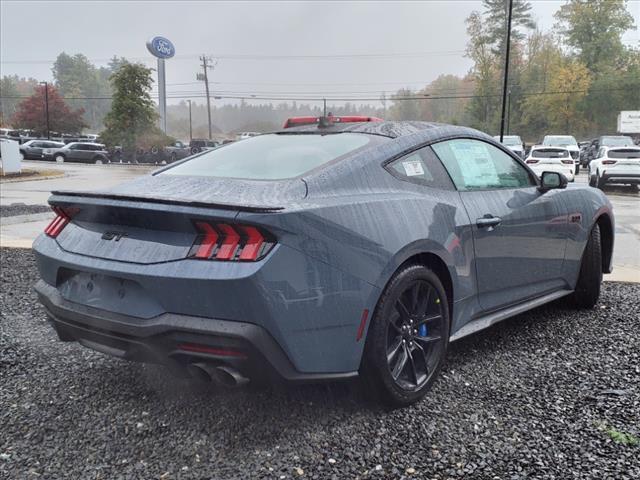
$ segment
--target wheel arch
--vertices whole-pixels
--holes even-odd
[[[612,258],[614,238],[613,222],[611,217],[606,213],[604,213],[595,219],[594,225],[597,224],[600,229],[601,242],[602,260],[602,269],[603,273],[611,273],[612,269]]]

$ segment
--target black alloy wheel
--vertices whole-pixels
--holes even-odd
[[[386,402],[396,406],[408,405],[420,399],[429,389],[442,365],[447,350],[450,325],[447,297],[441,281],[435,273],[423,265],[410,265],[396,273],[381,296],[368,333],[363,369],[365,378],[377,392],[381,392]]]

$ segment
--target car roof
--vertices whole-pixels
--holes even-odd
[[[445,136],[449,133],[466,133],[477,135],[478,131],[470,128],[432,122],[416,121],[384,121],[382,122],[336,123],[326,127],[320,127],[316,124],[293,127],[278,130],[272,133],[289,134],[326,134],[348,132],[385,136],[391,138],[396,138],[417,133],[423,131],[430,130],[433,137],[441,136]]]

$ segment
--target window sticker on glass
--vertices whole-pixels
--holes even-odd
[[[402,164],[404,168],[405,172],[407,176],[415,176],[424,175],[424,171],[421,160],[416,160],[414,161],[403,161]]]
[[[466,187],[480,187],[484,185],[495,185],[499,184],[499,176],[489,150],[485,143],[469,141],[470,142],[451,142],[450,147],[458,162]]]

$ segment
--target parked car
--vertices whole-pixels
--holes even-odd
[[[542,144],[543,146],[564,147],[569,151],[570,155],[574,162],[574,173],[578,174],[580,170],[580,160],[579,162],[580,149],[576,140],[573,136],[565,135],[546,135],[543,140]]]
[[[195,154],[203,151],[212,149],[217,147],[221,144],[216,141],[203,139],[191,139],[189,146],[191,154]]]
[[[60,148],[44,150],[44,158],[48,160],[54,160],[60,164],[67,161],[71,162],[92,163],[99,164],[108,163],[110,159],[109,154],[104,144],[77,142],[73,142],[67,144]]]
[[[45,149],[57,149],[63,147],[64,143],[47,140],[29,140],[20,146],[20,152],[23,156],[24,159],[31,160],[39,160],[44,159],[44,153]]]
[[[524,143],[520,137],[516,135],[504,135],[502,144],[511,150],[523,159],[525,156],[525,148]],[[500,136],[494,136],[493,138],[498,141],[500,141]]]
[[[589,163],[589,184],[594,187],[602,188],[608,183],[636,185],[640,185],[640,147],[634,146],[602,146],[596,157]]]
[[[164,148],[164,156],[166,162],[171,163],[176,161],[187,157],[191,155],[191,150],[189,145],[187,145],[180,141],[176,141],[175,143],[171,145]]]
[[[550,171],[560,173],[566,177],[569,182],[573,182],[575,178],[575,167],[574,162],[568,149],[564,147],[549,147],[542,145],[537,145],[532,147],[526,160],[526,164],[533,170],[536,175],[540,178],[544,172]]]
[[[254,136],[260,135],[260,133],[258,132],[242,132],[238,134],[236,138],[237,140],[241,140],[253,137]]]
[[[61,340],[74,342],[123,359],[167,364],[177,374],[209,378],[229,386],[277,376],[293,382],[332,381],[363,375],[373,394],[395,405],[407,405],[422,398],[435,380],[450,343],[497,322],[565,296],[580,308],[592,308],[598,300],[603,272],[610,272],[615,228],[611,204],[602,192],[579,184],[567,189],[566,179],[558,172],[545,172],[540,180],[516,154],[481,132],[467,128],[422,122],[373,122],[356,124],[312,125],[265,134],[210,151],[105,191],[54,192],[49,201],[58,216],[32,245],[41,277],[35,288]]]
[[[622,147],[627,146],[634,146],[634,142],[632,138],[627,136],[611,135],[604,136],[600,136],[592,141],[586,157],[586,166],[594,159],[598,157],[601,147],[614,147],[618,146]]]

